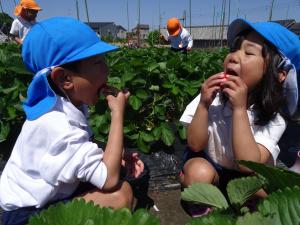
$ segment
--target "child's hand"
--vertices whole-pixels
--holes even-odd
[[[124,109],[128,98],[130,95],[130,93],[127,88],[121,91],[116,88],[108,86],[104,86],[106,87],[103,87],[103,94],[105,95],[108,102],[108,105],[109,107],[112,112],[119,112],[124,113]]]
[[[232,75],[227,74],[225,79],[221,84],[221,88],[222,92],[226,94],[231,104],[233,109],[247,109],[247,100],[248,90],[247,86],[240,77]]]
[[[214,99],[218,91],[220,91],[221,87],[221,83],[224,82],[224,73],[222,72],[209,77],[203,84],[201,90],[201,95],[200,104],[204,104],[207,108],[210,106]]]
[[[144,170],[144,164],[139,158],[138,153],[126,153],[125,151],[122,161],[122,166],[124,166],[126,170],[126,175],[131,177],[138,178]]]

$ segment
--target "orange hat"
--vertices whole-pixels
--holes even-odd
[[[42,10],[37,3],[33,0],[21,0],[19,4],[15,8],[14,14],[15,16],[19,16],[23,8],[27,9],[31,9],[39,11]]]
[[[179,19],[175,17],[171,18],[170,18],[167,23],[167,28],[170,36],[175,36],[179,34],[177,33],[179,33],[181,29],[181,25]]]

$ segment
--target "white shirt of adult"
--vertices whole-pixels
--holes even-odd
[[[234,157],[232,147],[232,111],[230,107],[230,103],[228,101],[225,105],[221,103],[219,93],[216,97],[209,108],[208,123],[208,133],[209,137],[206,151],[213,161],[222,166],[229,169],[237,169],[234,161]],[[254,116],[254,112],[251,110],[247,110],[248,117],[253,135],[256,142],[266,147],[273,157],[268,163],[275,165],[280,150],[278,144],[278,142],[282,135],[286,127],[286,122],[279,113],[268,124],[263,126],[255,125]],[[186,108],[180,119],[180,121],[186,126],[191,123],[192,120],[200,101],[200,93]]]
[[[36,20],[29,22],[21,17],[22,16],[18,16],[13,22],[11,27],[10,34],[12,34],[14,36],[19,38],[23,41],[27,34],[31,28],[36,22]]]
[[[168,41],[170,41],[171,47],[177,49],[185,48],[187,47],[192,48],[193,44],[193,40],[191,36],[188,31],[184,28],[182,26],[181,31],[178,35],[174,36],[170,36],[168,32]]]
[[[34,206],[37,208],[43,207],[47,203],[69,197],[76,189],[80,181],[85,182],[89,182],[101,189],[106,181],[107,173],[107,169],[102,160],[103,156],[103,150],[94,143],[90,141],[91,132],[87,120],[87,109],[81,111],[68,101],[61,97],[57,96],[57,102],[54,108],[49,112],[35,120],[31,121],[26,120],[16,142],[11,155],[3,171],[0,181],[0,205],[3,209],[8,211],[23,207]]]

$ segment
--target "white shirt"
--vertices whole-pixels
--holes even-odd
[[[170,41],[171,47],[176,49],[185,48],[187,47],[192,48],[193,44],[193,41],[191,36],[188,31],[184,28],[182,27],[181,31],[178,35],[174,36],[170,36],[168,33],[168,41]]]
[[[77,187],[80,181],[89,182],[101,189],[106,181],[107,173],[107,169],[102,160],[103,156],[103,150],[94,143],[90,142],[91,133],[88,124],[86,114],[80,111],[68,101],[61,97],[57,96],[57,102],[54,108],[49,112],[35,120],[31,121],[26,120],[16,142],[11,155],[5,167],[0,180],[0,206],[5,210],[13,210],[21,207],[34,206],[38,208],[42,207],[49,202],[65,198],[71,195]]]
[[[236,169],[236,165],[234,162],[234,157],[232,149],[232,111],[229,105],[231,103],[227,102],[225,106],[220,101],[219,95],[218,94],[209,108],[208,128],[209,138],[206,151],[213,161],[228,169]],[[272,161],[274,165],[280,151],[278,144],[277,144],[283,133],[286,127],[286,122],[279,114],[265,126],[254,125],[254,112],[248,109],[247,112],[251,128],[256,142],[266,147],[271,154],[273,159]],[[188,125],[192,120],[200,100],[200,95],[198,95],[186,108],[180,120],[183,124]]]
[[[11,27],[10,34],[12,34],[14,36],[19,38],[23,41],[25,37],[31,28],[36,22],[35,20],[30,22],[27,21],[20,16],[18,16],[13,22]]]

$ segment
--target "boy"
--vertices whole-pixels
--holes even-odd
[[[170,42],[171,46],[171,50],[175,51],[179,51],[185,53],[191,50],[193,45],[193,41],[191,36],[187,30],[183,27],[182,26],[178,18],[173,17],[168,20],[167,25],[168,35],[166,39],[162,34],[161,37],[166,40]]]
[[[129,96],[129,92],[121,92],[111,95],[111,91],[106,85],[108,70],[103,54],[117,49],[118,48],[101,41],[93,30],[83,23],[71,18],[58,17],[46,20],[35,25],[24,41],[22,49],[22,55],[24,63],[35,75],[28,89],[27,98],[23,106],[27,118],[4,170],[0,180],[0,205],[5,210],[2,217],[2,224],[25,224],[31,216],[52,204],[58,201],[63,201],[79,196],[88,201],[92,200],[96,204],[116,208],[131,207],[133,198],[131,187],[127,182],[119,182],[121,164],[131,169],[133,177],[138,177],[143,171],[144,165],[136,153],[125,157],[125,161],[122,161],[123,149],[123,118],[126,102]],[[91,133],[87,120],[87,105],[97,104],[100,92],[105,95],[111,112],[111,125],[105,152],[94,143],[90,141]],[[93,187],[82,190],[80,183],[92,183]]]
[[[25,37],[31,28],[36,22],[35,18],[36,19],[38,11],[42,10],[37,3],[33,0],[21,0],[19,6],[18,4],[15,8],[14,14],[18,17],[13,21],[10,32],[16,42],[21,45]]]

